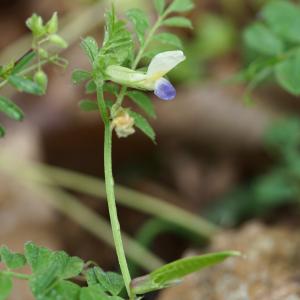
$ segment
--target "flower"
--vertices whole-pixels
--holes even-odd
[[[105,74],[108,80],[137,89],[153,91],[156,96],[163,100],[171,100],[175,98],[176,94],[176,90],[173,86],[167,79],[163,77],[165,75],[174,68],[180,63],[186,59],[183,52],[179,50],[174,51],[168,51],[157,54],[152,60],[149,65],[146,73],[115,65],[111,65],[106,69]]]
[[[134,133],[135,132],[134,125],[134,119],[129,115],[127,111],[121,108],[116,114],[116,115],[113,120],[111,125],[113,130],[114,128],[116,132],[116,133],[119,138],[125,138]]]

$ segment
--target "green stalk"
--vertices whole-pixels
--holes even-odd
[[[130,286],[131,278],[128,267],[121,235],[120,226],[118,219],[116,203],[114,191],[114,183],[112,171],[112,131],[110,127],[106,123],[105,127],[104,144],[104,161],[105,177],[105,181],[107,197],[110,218],[115,245],[121,271],[128,294],[130,294]]]
[[[114,188],[114,182],[112,170],[112,130],[110,125],[110,121],[108,115],[105,102],[103,96],[103,88],[98,86],[97,91],[97,99],[100,113],[105,126],[104,135],[104,163],[105,183],[107,199],[108,206],[110,219],[115,246],[117,257],[128,295],[130,295],[130,286],[131,278],[125,254],[121,233],[120,226],[118,218]]]
[[[19,273],[14,272],[10,271],[1,271],[1,273],[4,273],[2,274],[10,276],[23,280],[28,280],[32,277],[30,275]]]

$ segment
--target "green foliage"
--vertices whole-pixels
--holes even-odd
[[[151,100],[145,93],[138,91],[131,91],[127,93],[128,97],[136,104],[145,112],[151,117],[156,117],[156,115],[153,104]]]
[[[73,84],[79,84],[91,78],[91,76],[90,72],[84,71],[86,70],[75,69],[72,74],[72,80]]]
[[[18,121],[22,121],[24,117],[24,115],[22,111],[17,105],[7,98],[3,96],[0,96],[0,111],[2,112],[12,119]]]
[[[275,73],[277,81],[282,88],[283,88],[292,94],[297,95],[295,96],[300,95],[300,50],[297,54],[289,59],[277,64],[275,67]]]
[[[89,269],[87,273],[87,281],[89,286],[98,286],[98,289],[101,289],[102,292],[110,294],[112,296],[118,296],[124,288],[124,282],[122,276],[116,273],[110,272],[104,272],[101,268],[97,267],[96,267]]]
[[[166,19],[163,23],[163,25],[174,27],[179,27],[192,29],[193,27],[192,22],[188,19],[184,17],[173,17]]]
[[[165,0],[154,0],[154,2],[155,8],[158,14],[161,15],[163,14],[165,6],[166,5]]]
[[[182,49],[183,47],[181,40],[174,34],[166,32],[158,34],[153,38],[163,44],[170,45],[176,48]]]
[[[228,251],[226,252],[220,252],[208,254],[206,255],[196,256],[180,259],[173,262],[165,265],[149,274],[143,277],[135,279],[132,284],[133,291],[137,294],[143,294],[150,291],[162,289],[177,283],[184,277],[200,270],[207,267],[212,266],[218,263],[222,262],[226,259],[233,256],[239,256],[240,252]]]
[[[8,82],[19,91],[24,92],[31,94],[38,95],[42,95],[43,93],[43,89],[39,84],[28,78],[21,76],[16,75],[12,75],[8,77]]]
[[[168,10],[170,13],[177,12],[181,13],[183,12],[187,12],[193,9],[194,8],[194,4],[192,0],[176,0],[172,2],[168,9]]]
[[[14,253],[9,250],[6,246],[2,246],[1,248],[0,246],[0,253],[1,261],[10,269],[15,269],[20,268],[24,266],[26,262],[24,255],[18,253]]]
[[[300,26],[300,6],[289,0],[273,0],[268,2],[262,9],[260,14],[262,18],[249,26],[244,33],[244,40],[249,58],[248,65],[245,70],[241,72],[237,78],[242,81],[248,83],[247,91],[247,95],[260,84],[269,80],[275,80],[284,90],[297,96],[300,96],[300,87],[299,89],[300,78],[298,74],[300,73],[300,54],[299,50],[300,42],[300,34],[298,29]]]
[[[11,62],[6,65],[0,67],[0,89],[8,83],[14,88],[21,92],[37,95],[42,95],[46,93],[48,78],[46,74],[42,69],[42,66],[47,63],[51,63],[63,66],[66,65],[66,61],[55,53],[51,53],[43,48],[43,46],[46,42],[50,46],[56,45],[62,48],[68,47],[65,40],[57,34],[58,26],[58,18],[57,13],[54,13],[49,21],[45,25],[42,18],[36,14],[33,14],[26,22],[27,27],[32,31],[32,48],[24,54],[21,58],[16,61]],[[21,121],[24,117],[22,110],[10,100],[4,97],[0,96],[0,111],[2,112],[14,120]],[[4,136],[5,130],[1,125],[0,130],[0,137]]]
[[[244,34],[245,41],[248,46],[259,53],[266,55],[276,55],[282,53],[284,46],[282,41],[269,29],[264,25],[259,23],[255,23],[247,28]]]
[[[14,277],[28,280],[32,292],[36,299],[45,300],[86,300],[93,299],[98,300],[102,299],[113,300],[122,300],[119,296],[124,287],[124,283],[121,275],[111,272],[104,272],[100,267],[94,267],[85,271],[84,268],[84,263],[79,257],[72,257],[63,251],[52,251],[46,248],[38,246],[31,242],[27,242],[24,247],[24,255],[12,252],[5,246],[0,247],[0,258],[6,269],[0,271],[0,299],[8,299],[12,289],[12,280]],[[11,269],[17,269],[23,267],[26,263],[30,266],[32,273],[28,275],[20,273],[11,272]],[[87,287],[81,287],[71,281],[79,275],[84,276],[86,280]]]
[[[137,113],[132,111],[129,112],[129,113],[134,120],[135,122],[135,126],[138,128],[147,136],[153,141],[155,141],[155,133],[153,129],[149,123],[144,117]]]
[[[82,100],[79,102],[79,106],[82,111],[89,112],[94,111],[98,111],[98,106],[96,102],[91,100]]]
[[[269,26],[273,32],[277,34],[285,40],[289,42],[296,43],[300,43],[300,33],[298,29],[300,26],[300,10],[299,6],[292,3],[292,1],[282,0],[275,0],[267,4],[263,9],[261,13],[262,17]]]
[[[136,9],[131,9],[127,12],[127,16],[129,19],[133,24],[135,28],[136,34],[137,32],[138,39],[141,45],[143,45],[145,41],[145,35],[146,31],[149,27],[149,21],[147,15],[142,10]]]
[[[82,48],[89,59],[89,60],[92,65],[95,61],[98,55],[99,50],[98,45],[96,41],[93,37],[86,37],[81,43],[81,48]]]

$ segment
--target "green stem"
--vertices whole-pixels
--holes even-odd
[[[121,271],[128,294],[130,296],[130,286],[131,278],[128,267],[121,235],[120,225],[118,219],[116,203],[114,191],[114,183],[112,169],[112,131],[109,124],[105,124],[104,147],[104,158],[105,180],[107,198],[110,218],[115,245],[120,267]]]
[[[32,277],[30,275],[19,273],[8,271],[1,271],[1,273],[4,273],[2,274],[10,276],[20,279],[24,280],[28,280]]]
[[[116,251],[121,271],[124,281],[125,285],[128,295],[130,295],[130,286],[131,278],[125,254],[117,211],[114,189],[114,182],[112,170],[112,131],[108,114],[105,101],[103,97],[103,90],[101,86],[98,86],[97,91],[97,99],[100,113],[105,126],[104,137],[104,163],[105,183],[107,199],[108,206],[113,236]]]

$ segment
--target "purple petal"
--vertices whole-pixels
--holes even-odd
[[[158,97],[163,100],[170,100],[174,99],[176,95],[176,91],[172,84],[166,79],[165,78],[161,78],[156,82],[155,87],[154,94]]]

